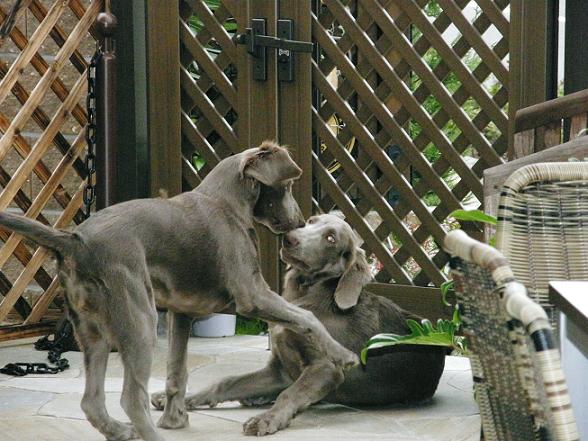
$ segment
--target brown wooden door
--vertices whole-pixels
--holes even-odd
[[[203,1],[181,1],[182,18],[180,22],[181,55],[182,117],[184,179],[186,186],[195,186],[206,173],[222,158],[270,139],[290,146],[294,158],[305,170],[304,177],[296,184],[295,193],[306,217],[311,213],[310,156],[311,136],[310,113],[311,92],[310,71],[310,55],[298,56],[295,68],[296,81],[287,83],[278,81],[275,49],[267,48],[267,79],[263,81],[254,80],[252,74],[253,57],[247,53],[245,46],[234,43],[234,32],[244,33],[252,18],[266,19],[267,35],[275,36],[277,18],[291,18],[295,20],[294,39],[310,41],[310,2],[299,2],[268,0],[226,0],[213,10]],[[279,289],[280,265],[278,253],[278,239],[264,227],[260,227],[261,260],[265,278],[274,289]],[[196,34],[194,20],[198,21]]]

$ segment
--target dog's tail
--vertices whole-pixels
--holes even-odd
[[[68,254],[73,250],[75,241],[73,234],[57,230],[51,227],[45,225],[37,221],[26,217],[5,212],[0,212],[0,226],[4,227],[17,233],[38,244],[62,255]]]

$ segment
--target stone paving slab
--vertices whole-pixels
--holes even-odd
[[[335,404],[321,403],[313,406],[294,420],[289,428],[271,436],[270,440],[283,441],[299,440],[320,441],[475,441],[479,440],[480,424],[477,408],[473,399],[471,374],[468,359],[459,357],[448,357],[444,374],[435,397],[427,403],[416,406],[359,409]],[[56,375],[16,378],[0,375],[0,432],[2,441],[102,441],[103,437],[86,421],[79,405],[84,387],[81,353],[67,353],[72,369]],[[239,374],[261,368],[270,356],[267,337],[249,336],[239,336],[219,339],[207,339],[191,338],[189,344],[189,390],[195,391],[227,375]],[[245,408],[236,403],[222,403],[216,408],[190,412],[190,427],[182,430],[162,432],[167,441],[199,440],[231,441],[248,439],[242,434],[242,423],[269,407]],[[119,404],[122,381],[122,365],[118,354],[111,353],[106,382],[106,404],[112,416],[123,421],[129,421]],[[35,351],[30,341],[0,345],[0,366],[13,361],[44,361],[45,353]],[[165,363],[167,343],[163,338],[157,344],[153,373],[149,386],[151,392],[163,389],[165,382]],[[161,412],[151,411],[154,422],[160,417]]]

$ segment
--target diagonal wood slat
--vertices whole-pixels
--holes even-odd
[[[413,243],[423,246],[433,237],[438,244],[445,233],[441,225],[454,206],[454,200],[463,201],[471,191],[480,198],[480,179],[484,168],[493,163],[501,163],[506,144],[507,118],[503,107],[508,103],[507,70],[500,61],[508,54],[508,20],[502,11],[508,6],[508,0],[480,0],[481,11],[470,23],[462,10],[470,2],[466,0],[453,1],[431,20],[425,13],[426,0],[389,1],[357,0],[359,13],[336,0],[326,0],[319,16],[313,18],[313,37],[318,43],[324,56],[313,70],[313,80],[321,93],[322,99],[313,120],[315,131],[326,147],[319,159],[324,166],[338,160],[343,166],[335,181],[340,191],[349,192],[359,198],[354,207],[362,217],[375,210],[383,220],[374,232],[379,241],[385,241],[390,234],[398,235],[402,229],[390,219],[384,219],[387,209],[378,203],[378,198],[392,190],[400,192],[400,200],[393,210],[400,220],[413,211],[419,224],[412,233],[413,241],[407,247],[404,239],[394,254],[395,261],[402,265],[411,260],[418,264],[418,273],[411,276],[416,284],[439,283],[444,277],[436,272],[423,268],[423,263],[430,261],[440,271],[449,257],[437,248],[433,257],[423,261]],[[412,185],[414,190],[410,193],[390,180],[391,176],[381,170],[380,163],[370,155],[365,155],[365,143],[380,147],[401,143],[403,133],[391,129],[395,126],[380,119],[374,97],[390,110],[390,119],[406,130],[406,125],[415,121],[422,129],[418,135],[412,137],[412,154],[404,153],[393,162],[399,172],[404,173],[416,166],[417,154],[433,144],[442,154],[430,165],[437,176],[428,180],[420,168],[420,180]],[[359,135],[358,153],[354,160],[359,169],[349,174],[343,163],[349,164],[341,149],[349,140]],[[460,180],[449,189],[454,199],[437,191],[438,187],[431,183],[449,172],[456,173]],[[503,35],[492,49],[480,37],[493,23]],[[318,206],[324,209],[340,208],[331,192],[321,190]],[[343,73],[335,92],[319,75],[326,77],[334,68]],[[457,25],[462,35],[450,45],[441,35],[451,24]],[[420,201],[432,189],[441,202],[430,211]],[[324,124],[336,114],[346,123],[335,135]],[[432,96],[442,105],[439,111],[429,117],[422,107]],[[480,111],[471,118],[461,109],[470,99],[480,104]],[[473,51],[481,60],[471,72],[461,58]],[[441,58],[436,66],[428,67],[423,58],[429,50],[438,52]],[[474,165],[465,163],[461,156],[472,147],[480,156]],[[414,42],[406,38],[408,28],[414,24],[424,34]],[[413,71],[421,81],[414,90],[408,91],[406,78]],[[443,133],[444,127],[451,123],[458,129],[457,137],[449,141]],[[496,138],[488,139],[482,133],[491,122],[500,131]],[[457,89],[449,92],[444,83],[449,75],[455,75],[459,82]],[[335,42],[329,37],[326,29],[338,25],[343,36]],[[485,83],[492,73],[498,80],[498,88],[490,94]],[[358,171],[372,182],[373,194],[368,197],[364,193],[366,186]],[[414,203],[405,199],[407,194],[415,195],[421,213],[416,213]],[[435,224],[438,229],[437,238],[430,230]],[[367,129],[369,138],[360,134]]]
[[[462,12],[457,9],[453,1],[445,0],[438,0],[444,10],[461,33],[477,51],[482,59],[492,70],[495,75],[502,84],[508,84],[508,71],[502,62],[483,40],[482,36],[470,24],[464,16]]]
[[[397,98],[406,108],[427,133],[430,140],[435,143],[442,152],[446,160],[450,161],[452,165],[462,178],[467,181],[477,195],[483,198],[483,190],[480,182],[463,161],[459,154],[454,150],[449,140],[435,125],[429,116],[423,109],[402,80],[385,60],[370,43],[368,38],[357,27],[349,13],[343,9],[334,7],[334,13],[340,23],[344,25],[349,33],[357,42],[358,47],[370,61],[382,79],[386,82],[391,89],[395,90]],[[445,89],[440,87],[438,99],[447,107],[452,108],[455,112],[455,116],[467,126],[473,137],[495,154],[487,142],[471,124],[467,117],[449,96]],[[382,15],[378,14],[375,18],[377,23]],[[391,20],[384,25],[394,26]],[[399,34],[398,38],[402,39],[400,31],[396,28]],[[440,84],[434,78],[435,84]],[[413,51],[412,55],[417,56]],[[428,71],[432,77],[432,73]]]
[[[43,208],[46,204],[48,199],[70,169],[73,162],[80,154],[85,145],[85,133],[81,133],[72,146],[70,152],[64,156],[53,172],[50,178],[38,194],[25,214],[29,218],[37,218]],[[5,263],[22,239],[20,235],[13,233],[0,250],[0,267]]]
[[[183,93],[182,108],[182,128],[183,138],[182,150],[184,165],[185,181],[196,182],[208,173],[220,159],[239,151],[235,124],[237,115],[238,99],[236,86],[233,82],[237,56],[236,46],[222,24],[233,16],[228,8],[237,9],[235,3],[230,1],[222,2],[213,11],[200,0],[196,1],[183,0],[181,10],[191,9],[205,25],[200,32],[194,33],[188,24],[189,13],[182,12],[180,22],[181,55],[180,80]],[[191,161],[194,154],[202,156],[207,163],[194,175]],[[194,78],[189,72],[197,64],[198,78]],[[220,48],[220,53],[215,52],[213,57],[209,51],[209,47]]]
[[[379,164],[380,169],[394,185],[411,204],[414,210],[419,213],[424,222],[428,224],[433,232],[435,232],[440,241],[444,236],[444,232],[435,219],[429,214],[427,209],[418,196],[414,193],[413,189],[402,174],[397,169],[395,165],[374,140],[365,127],[354,115],[350,108],[343,101],[338,101],[339,97],[329,84],[319,72],[316,63],[313,67],[313,81],[318,87],[323,94],[337,104],[341,110],[341,115],[345,122],[375,161]]]
[[[475,0],[478,4],[482,11],[501,33],[505,37],[508,39],[509,36],[510,24],[508,20],[505,16],[502,11],[494,1],[490,0]]]
[[[186,47],[194,59],[210,78],[211,80],[227,100],[231,107],[235,108],[237,100],[236,91],[233,85],[206,51],[198,42],[194,37],[193,33],[185,22],[180,20],[180,35],[181,41]]]
[[[348,175],[355,181],[365,197],[370,200],[373,206],[382,217],[384,222],[393,229],[403,243],[404,247],[408,248],[411,254],[420,265],[428,274],[431,279],[437,283],[442,283],[445,279],[440,274],[437,267],[433,264],[427,255],[413,237],[402,222],[397,216],[381,194],[374,192],[372,183],[357,165],[351,156],[337,140],[327,126],[325,121],[320,118],[315,110],[313,113],[313,124],[319,136],[326,141],[329,147],[343,168],[344,172]]]
[[[23,128],[33,112],[35,108],[39,105],[48,89],[53,82],[76,47],[83,35],[86,34],[92,22],[95,18],[99,10],[100,6],[100,2],[92,2],[83,17],[76,25],[72,31],[68,40],[61,48],[55,57],[50,69],[44,74],[31,93],[27,102],[18,113],[3,136],[0,140],[0,160],[7,154],[13,141],[15,135]],[[77,102],[74,102],[68,110],[68,113],[72,111]]]
[[[0,321],[4,320],[12,307],[21,294],[32,279],[35,272],[39,269],[42,264],[50,255],[50,251],[44,248],[39,247],[33,255],[30,262],[14,283],[12,289],[4,298],[0,306]],[[62,228],[68,225],[71,221],[75,212],[81,207],[84,184],[83,182],[71,201],[69,205],[62,213],[54,226],[56,228]]]
[[[85,75],[80,76],[67,99],[62,104],[49,125],[35,144],[30,154],[21,164],[9,184],[0,195],[0,210],[5,209],[13,198],[18,190],[26,180],[28,175],[32,172],[38,160],[42,157],[49,147],[51,140],[55,135],[63,123],[66,117],[74,106],[82,97],[86,93],[87,85]],[[0,145],[7,135],[6,133],[0,141]]]
[[[0,84],[0,102],[3,102],[16,82],[23,73],[24,69],[30,62],[32,58],[37,52],[60,17],[67,5],[67,1],[54,2],[46,17],[40,25],[35,31],[31,37],[30,42],[20,54],[11,66],[5,77]]]
[[[330,57],[337,60],[337,64],[346,77],[350,79],[356,88],[357,94],[361,97],[363,102],[375,113],[378,120],[382,125],[394,135],[398,143],[407,155],[411,155],[413,159],[413,164],[428,182],[431,187],[442,197],[451,202],[452,208],[457,209],[461,207],[460,202],[454,197],[449,189],[439,176],[433,171],[430,165],[424,158],[412,141],[394,119],[388,108],[373,95],[373,90],[365,80],[358,75],[350,61],[346,57],[331,40],[326,31],[314,17],[312,21],[314,36],[328,55]]]
[[[207,116],[207,119],[217,132],[235,153],[239,151],[237,137],[225,119],[221,116],[212,102],[200,89],[197,84],[186,69],[182,68],[180,72],[181,80],[182,84],[189,84],[189,96]]]
[[[380,25],[385,32],[390,32],[389,37],[397,42],[399,50],[421,79],[434,94],[437,99],[442,105],[444,110],[449,113],[469,139],[475,143],[480,152],[487,156],[489,161],[494,161],[494,165],[502,163],[500,158],[491,147],[487,141],[471,123],[464,111],[460,108],[450,96],[448,92],[433,74],[432,72],[410,46],[405,38],[396,26],[382,14],[375,14],[374,18]],[[373,0],[365,0],[368,6],[374,4]],[[436,145],[441,148],[437,140]],[[414,115],[414,111],[409,111]]]
[[[11,92],[19,104],[14,117],[8,118],[3,111],[0,115],[0,160],[7,160],[7,166],[0,166],[0,211],[12,206],[19,207],[28,216],[49,225],[47,208],[62,207],[54,226],[61,229],[82,221],[81,207],[85,173],[83,163],[79,158],[86,146],[84,132],[75,129],[86,125],[87,116],[82,104],[86,93],[86,60],[90,55],[81,43],[95,35],[93,24],[104,3],[100,0],[93,0],[85,7],[80,0],[57,0],[45,3],[40,0],[30,0],[25,5],[39,24],[28,39],[17,26],[12,29],[9,36],[19,52],[11,65],[0,59],[0,103],[4,104]],[[10,324],[15,316],[11,313],[15,307],[24,321],[17,326],[25,327],[55,316],[55,310],[48,308],[62,303],[57,297],[60,291],[52,266],[44,266],[50,254],[46,249],[36,248],[31,253],[20,236],[8,231],[0,230],[0,238],[4,243],[0,251],[0,268],[5,267],[13,255],[25,268],[10,278],[4,273],[0,273],[0,289],[3,295],[0,302],[0,327],[5,323],[10,313]],[[34,302],[30,307],[22,296],[34,280],[45,291],[40,295],[33,295]],[[40,79],[28,89],[29,82],[21,75],[28,64],[40,75]],[[38,179],[34,190],[24,186],[33,173]],[[39,135],[30,143],[22,132],[25,128]],[[66,20],[77,20],[70,32],[66,32],[65,16],[71,13]],[[0,22],[6,18],[6,12],[0,8]],[[71,145],[65,136],[77,134]],[[45,43],[50,40],[54,41],[56,49]],[[14,151],[23,159],[19,161],[15,155],[7,156]],[[58,205],[48,205],[53,198]],[[67,85],[69,80],[73,85],[70,90]],[[70,126],[71,121],[80,126]],[[72,188],[72,196],[66,188]]]

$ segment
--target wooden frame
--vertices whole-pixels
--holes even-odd
[[[58,228],[65,228],[73,222],[80,223],[83,219],[81,207],[85,173],[80,157],[85,146],[84,129],[87,119],[83,103],[87,87],[85,54],[81,52],[81,42],[94,36],[93,23],[102,6],[102,1],[92,1],[86,9],[79,0],[67,2],[54,2],[48,9],[38,0],[27,1],[26,7],[40,24],[28,39],[16,25],[8,36],[19,52],[11,65],[1,61],[0,103],[12,93],[21,105],[12,119],[0,113],[0,159],[5,159],[15,151],[22,159],[12,176],[7,169],[0,169],[3,190],[0,196],[0,211],[11,206],[20,208],[27,216]],[[58,283],[52,270],[47,268],[48,253],[46,249],[27,246],[20,236],[4,230],[0,235],[5,243],[0,250],[0,266],[4,266],[14,255],[23,266],[22,271],[11,280],[3,273],[1,286],[3,298],[0,304],[0,322],[6,323],[10,315],[13,326],[2,327],[0,334],[2,340],[45,333],[60,313],[56,299],[58,292]],[[23,295],[27,287],[34,279],[44,291],[30,305]],[[23,186],[33,173],[42,185],[31,199],[23,190]],[[50,63],[40,54],[41,46],[48,38],[54,42],[57,51]],[[27,89],[24,71],[30,67],[41,77],[33,88]],[[49,222],[44,211],[53,201],[62,209],[55,222]],[[64,31],[61,20],[68,9],[77,21],[69,32]],[[30,143],[21,133],[25,128],[38,127],[38,138]],[[73,140],[68,140],[64,134],[66,126],[74,123],[80,128]],[[43,109],[53,93],[59,100],[49,115]],[[47,164],[49,152],[61,154],[60,160],[51,167]],[[61,76],[69,69],[72,78],[68,86]],[[64,187],[66,177],[73,173],[68,189]],[[6,18],[6,11],[0,10],[0,19]],[[20,318],[12,317],[15,309]]]

